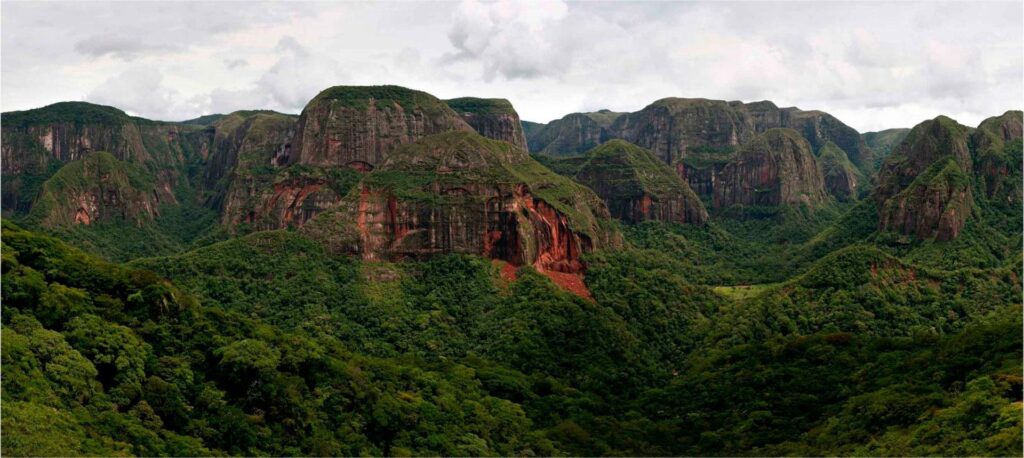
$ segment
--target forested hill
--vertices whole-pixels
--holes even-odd
[[[828,113],[771,104],[666,97],[634,113],[577,113],[543,126],[522,122],[507,99],[445,99],[399,86],[339,86],[322,90],[298,116],[257,109],[170,123],[134,118],[114,108],[73,102],[3,115],[2,330],[2,454],[16,456],[573,455],[712,456],[765,455],[1019,455],[1022,445],[1022,199],[1022,112],[1010,111],[969,127],[943,115],[906,129],[863,136]]]
[[[180,255],[119,265],[96,259],[55,239],[3,223],[4,454],[18,455],[359,455],[561,455],[735,455],[739,454],[1008,455],[1021,445],[1021,318],[1018,262],[994,269],[939,270],[912,265],[869,247],[846,249],[813,265],[791,280],[752,291],[718,291],[689,281],[693,266],[654,250],[635,248],[593,256],[587,279],[594,302],[566,293],[530,268],[520,269],[514,281],[502,276],[502,266],[474,256],[452,255],[405,263],[364,262],[328,253],[314,241],[290,231],[261,232]]]

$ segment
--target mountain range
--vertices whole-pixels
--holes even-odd
[[[0,115],[3,226],[4,452],[15,455],[827,455],[997,455],[1020,452],[1021,398],[1022,111],[997,113],[973,127],[941,115],[910,127],[862,134],[826,112],[754,102],[664,97],[638,111],[573,113],[544,124],[521,120],[509,100],[467,97],[447,100],[399,86],[336,86],[321,91],[296,115],[256,109],[173,122],[144,119],[112,107],[69,101]]]

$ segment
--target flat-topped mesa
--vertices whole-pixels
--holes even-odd
[[[611,140],[588,152],[581,167],[575,176],[576,180],[594,190],[606,203],[612,216],[633,223],[649,220],[694,224],[705,224],[708,214],[701,200],[669,165],[660,160],[651,152],[623,140]]]
[[[601,110],[594,112],[569,114],[562,118],[543,125],[538,125],[528,137],[529,150],[534,153],[557,157],[562,156],[573,156],[581,154],[599,145],[609,137],[608,128],[624,113],[619,113],[608,110]]]
[[[471,132],[449,132],[428,137],[395,150],[383,164],[365,177],[358,190],[349,194],[337,209],[327,212],[307,224],[301,229],[336,250],[357,253],[365,259],[397,259],[443,253],[469,253],[506,261],[514,265],[531,265],[543,272],[580,273],[585,269],[580,256],[603,244],[618,243],[617,236],[603,232],[597,220],[609,218],[608,210],[592,191],[546,169],[520,149],[508,143],[488,139]]]
[[[860,170],[849,161],[845,152],[834,143],[828,142],[819,150],[817,162],[822,175],[825,191],[840,201],[857,200],[859,191],[866,180]]]
[[[397,86],[338,86],[324,90],[308,103],[299,118],[296,135],[289,155],[281,159],[283,163],[322,166],[347,166],[362,171],[368,171],[381,164],[393,150],[399,146],[416,141],[426,136],[455,130],[472,131],[471,127],[444,102],[427,93]]]
[[[879,173],[874,196],[879,208],[879,230],[893,231],[923,239],[951,240],[960,234],[974,208],[971,179],[973,164],[969,145],[970,129],[945,116],[941,116],[916,125],[904,140],[886,160]]]
[[[175,203],[174,194],[160,189],[146,170],[135,164],[120,160],[106,152],[94,152],[81,159],[69,162],[43,183],[41,192],[32,207],[29,218],[32,222],[49,227],[81,224],[85,225],[122,220],[140,225],[158,215],[160,203]]]
[[[609,129],[611,138],[620,138],[650,150],[665,163],[674,164],[689,156],[693,149],[708,148],[717,150],[735,148],[751,139],[755,133],[754,126],[748,113],[739,105],[717,100],[673,98],[665,98],[654,102],[638,112],[625,114],[617,118]]]
[[[457,113],[475,130],[482,136],[496,140],[506,141],[526,151],[527,147],[527,141],[519,115],[509,101],[505,99],[488,99],[469,97],[452,99],[444,102]]]
[[[768,129],[743,146],[733,161],[724,166],[716,176],[713,204],[715,208],[725,208],[735,205],[751,206],[804,205],[814,207],[827,200],[823,187],[823,181],[808,142],[793,129]]]

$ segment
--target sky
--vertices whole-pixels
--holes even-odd
[[[635,111],[663,97],[695,97],[747,101],[770,100],[779,105],[827,111],[862,132],[913,125],[942,113],[972,127],[987,117],[1024,107],[1024,2],[609,2],[517,1],[467,2],[330,2],[326,3],[188,2],[1,2],[0,12],[0,110],[7,111],[28,109],[70,99],[115,106],[135,115],[162,120],[184,120],[206,114],[258,108],[297,114],[316,93],[330,86],[396,84],[422,90],[444,99],[465,96],[508,98],[524,120],[546,122],[572,112],[598,110]]]

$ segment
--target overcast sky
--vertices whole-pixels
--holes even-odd
[[[181,120],[207,114],[262,107],[297,114],[318,91],[333,85],[400,84],[447,98],[461,96],[502,97],[511,100],[523,119],[545,122],[571,112],[605,108],[633,112],[659,98],[671,96],[751,101],[769,99],[781,105],[828,111],[861,131],[908,126],[943,113],[971,126],[986,117],[1024,106],[1024,11],[1020,0],[1003,2],[923,3],[698,2],[616,3],[513,2],[273,3],[125,3],[121,2],[33,3],[1,2],[0,105],[6,111],[32,108],[63,100],[82,100],[115,106],[131,113],[153,119]]]

